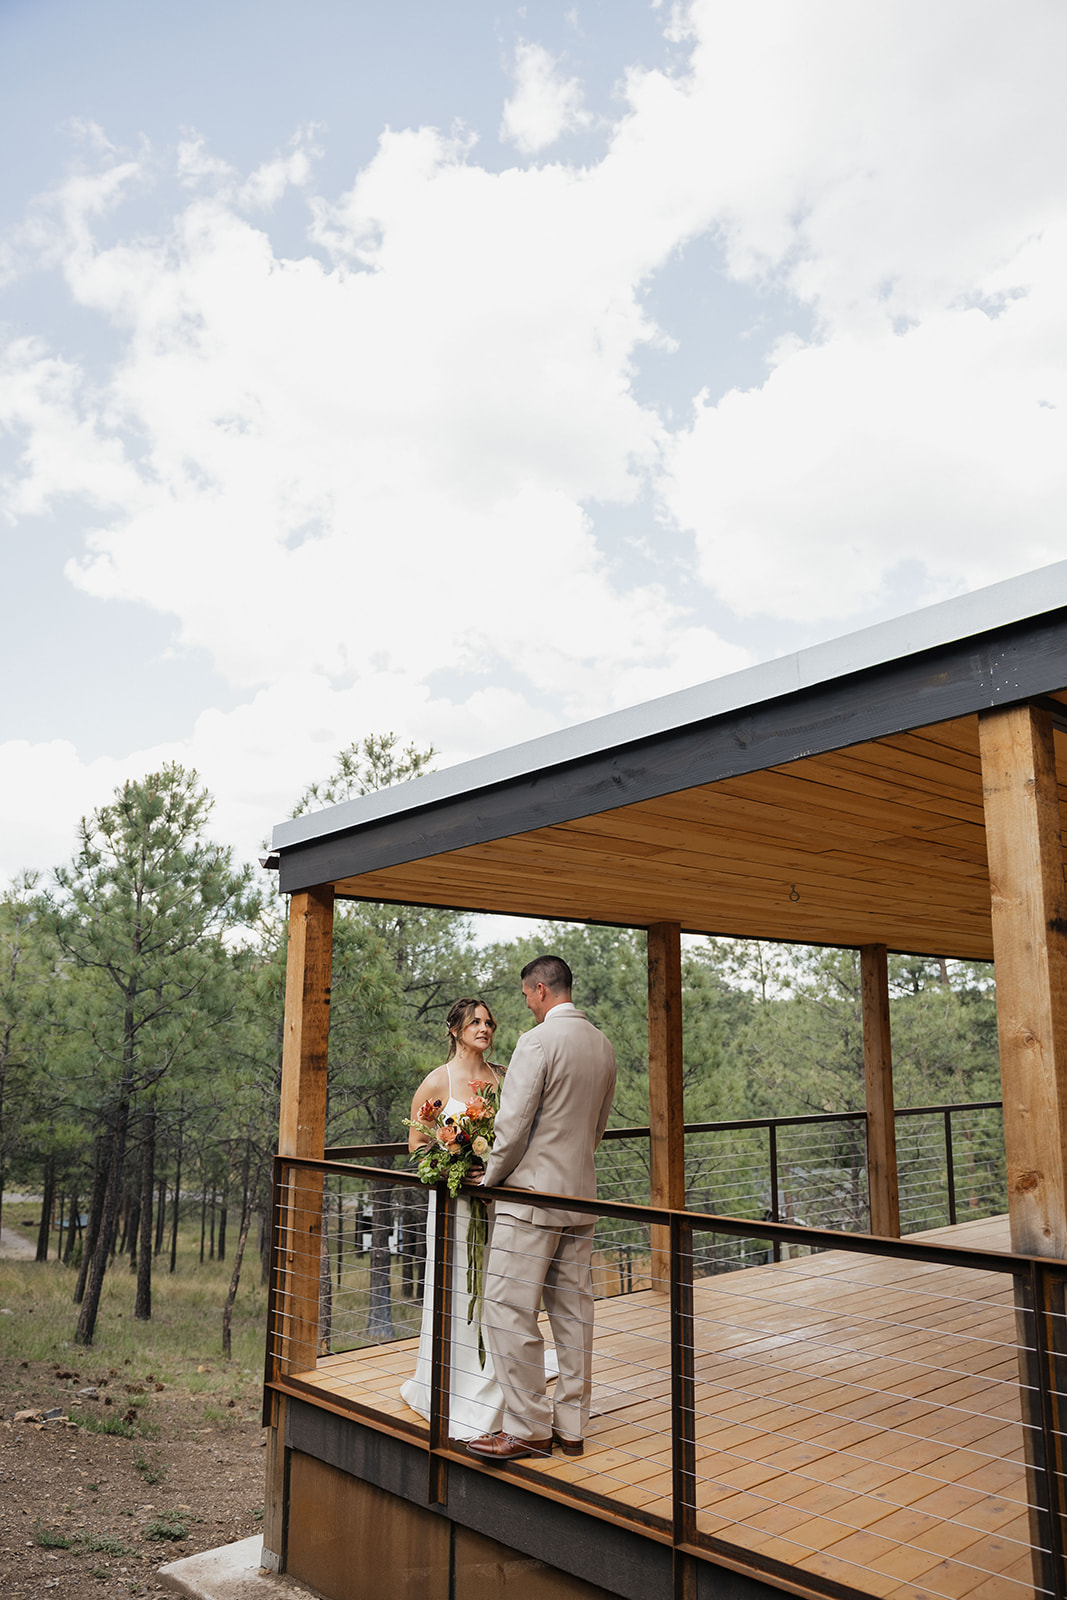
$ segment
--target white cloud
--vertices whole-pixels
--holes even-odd
[[[589,126],[593,118],[584,108],[582,86],[576,78],[565,78],[558,62],[541,44],[520,42],[516,48],[514,73],[515,87],[513,95],[506,100],[500,131],[501,139],[515,144],[522,154],[535,154],[553,144],[565,133]]]
[[[786,340],[765,383],[718,400],[699,398],[691,423],[669,444],[661,487],[666,505],[696,538],[703,580],[737,612],[836,620],[875,604],[889,574],[903,560],[927,571],[925,599],[986,582],[1067,554],[1063,362],[1067,317],[1063,167],[1067,149],[1067,118],[1059,68],[1067,41],[1067,12],[1045,0],[1031,0],[1010,17],[991,3],[861,7],[825,0],[736,8],[700,0],[689,16],[695,39],[691,80],[648,74],[632,84],[635,115],[619,139],[655,140],[648,156],[663,173],[681,168],[686,150],[704,152],[731,271],[739,278],[783,284],[816,315],[815,341]]]
[[[57,207],[72,245],[64,263],[74,297],[128,331],[123,353],[106,382],[88,386],[74,368],[30,350],[13,353],[6,413],[33,441],[8,497],[11,510],[43,509],[50,497],[80,488],[98,516],[71,576],[96,597],[134,600],[179,617],[183,643],[205,646],[230,682],[251,689],[301,666],[335,675],[402,669],[420,678],[445,663],[492,677],[501,665],[523,674],[563,718],[586,715],[616,701],[633,675],[676,681],[678,661],[702,655],[706,675],[743,657],[686,620],[654,587],[621,590],[611,582],[582,504],[631,498],[658,457],[663,431],[656,412],[637,403],[626,380],[631,351],[652,333],[634,288],[662,244],[614,209],[612,188],[563,169],[493,175],[469,164],[454,146],[427,131],[383,137],[380,153],[337,206],[318,205],[317,231],[330,242],[337,264],[277,258],[267,237],[241,214],[232,183],[186,204],[168,237],[86,249],[87,222],[67,195]],[[284,630],[268,624],[281,603],[289,620]],[[550,609],[541,602],[546,584],[559,591]],[[573,248],[564,259],[557,246],[563,229]]]
[[[904,560],[927,570],[927,600],[1060,559],[1067,553],[1067,313],[1062,290],[1067,278],[1067,229],[1030,249],[1036,275],[1028,291],[994,316],[979,308],[947,307],[898,334],[890,326],[843,332],[786,358],[763,387],[697,406],[694,421],[672,447],[665,496],[681,524],[695,531],[702,576],[729,606],[742,615],[847,617],[875,604],[889,574]]]
[[[680,609],[665,585],[620,578],[596,529],[597,506],[632,503],[647,488],[695,542],[697,576],[737,613],[837,620],[876,604],[900,561],[915,563],[929,599],[1064,555],[1067,241],[1062,185],[1067,126],[1060,80],[1067,14],[1050,0],[1024,0],[1010,13],[990,0],[895,1],[874,9],[843,0],[767,0],[749,7],[699,0],[674,28],[690,52],[688,71],[633,71],[603,158],[580,169],[558,163],[493,172],[477,164],[474,143],[425,128],[383,133],[377,153],[340,199],[316,195],[307,139],[242,178],[191,138],[173,163],[182,194],[167,230],[122,229],[121,197],[159,181],[160,157],[122,154],[96,139],[98,170],[80,172],[37,209],[13,248],[19,263],[61,268],[73,299],[119,332],[120,358],[93,371],[31,339],[9,344],[0,371],[0,417],[22,452],[0,489],[10,519],[80,502],[89,532],[71,577],[96,596],[126,598],[176,617],[182,642],[203,648],[248,703],[233,713],[205,712],[181,750],[217,790],[228,838],[255,841],[347,740],[389,725],[455,759],[744,665],[746,656]],[[643,291],[683,245],[714,230],[736,280],[788,290],[816,332],[783,340],[763,382],[740,394],[695,396],[692,416],[674,431],[634,390],[635,357],[662,336],[643,307]],[[505,134],[533,154],[584,118],[579,88],[539,46],[522,47]],[[26,795],[62,770],[57,806],[153,753],[73,772],[71,751],[7,747]],[[311,198],[309,249],[284,257],[253,219],[295,185]],[[683,348],[697,330],[683,308],[672,329]]]

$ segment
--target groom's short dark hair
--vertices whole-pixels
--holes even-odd
[[[573,985],[572,972],[568,964],[558,956],[547,954],[538,956],[524,966],[521,972],[521,979],[543,984],[545,988],[554,993],[565,992],[570,995]]]

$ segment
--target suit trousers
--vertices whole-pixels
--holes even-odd
[[[485,1338],[504,1400],[503,1429],[521,1439],[546,1439],[554,1429],[565,1438],[580,1439],[584,1434],[590,1411],[593,1335],[592,1253],[594,1225],[538,1226],[505,1214],[496,1216],[486,1268],[482,1317]],[[559,1367],[553,1400],[547,1398],[543,1338],[538,1321],[542,1299],[551,1326]]]

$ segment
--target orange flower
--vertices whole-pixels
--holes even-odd
[[[472,1092],[476,1095],[480,1095],[483,1091],[492,1089],[493,1086],[490,1080],[472,1080],[470,1086]]]
[[[465,1109],[467,1116],[474,1119],[482,1118],[488,1114],[490,1108],[484,1100],[479,1097],[475,1097],[468,1102]]]
[[[432,1122],[436,1120],[437,1113],[441,1105],[441,1100],[434,1101],[427,1099],[420,1108],[416,1120],[423,1122]]]
[[[455,1127],[451,1125],[444,1125],[437,1130],[437,1139],[440,1144],[446,1148],[450,1148],[455,1144],[457,1136],[457,1131]]]

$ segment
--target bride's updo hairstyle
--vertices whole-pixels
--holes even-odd
[[[446,1020],[449,1036],[448,1055],[446,1059],[450,1060],[455,1056],[457,1049],[457,1042],[462,1033],[474,1019],[476,1010],[481,1005],[489,1014],[489,1026],[491,1033],[495,1033],[497,1024],[491,1010],[485,1001],[477,998],[460,998],[455,1001],[448,1013]]]

